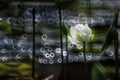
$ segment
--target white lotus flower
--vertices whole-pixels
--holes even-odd
[[[70,36],[68,36],[68,38],[73,45],[74,43],[77,47],[82,48],[83,44],[83,42],[88,42],[92,40],[94,35],[92,34],[92,30],[89,28],[87,24],[83,25],[84,24],[78,24],[76,25],[71,27],[70,30]]]

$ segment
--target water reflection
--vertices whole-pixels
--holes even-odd
[[[49,64],[54,64],[54,61],[53,60],[49,60]]]
[[[52,52],[52,47],[48,47],[47,50],[48,52]]]
[[[13,17],[8,17],[7,19],[7,23],[10,24],[15,24],[16,19]]]
[[[45,34],[42,35],[42,40],[45,41],[47,40],[47,35]]]
[[[57,63],[61,63],[62,61],[62,59],[60,58],[56,60],[59,62]]]
[[[6,56],[2,57],[2,61],[4,62],[8,61],[8,57],[4,57]]]
[[[13,40],[9,39],[6,37],[4,39],[4,43],[8,45],[12,45],[13,44]]]
[[[20,60],[22,58],[21,54],[17,54],[16,57],[17,60]]]
[[[61,63],[62,61],[61,56],[61,52],[59,36],[59,27],[55,28],[57,27],[53,25],[52,26],[48,24],[57,23],[59,22],[59,17],[58,10],[53,10],[49,9],[41,10],[42,9],[38,10],[36,9],[35,19],[36,25],[36,32],[39,32],[37,36],[36,34],[36,50],[35,50],[37,58],[39,63],[44,64],[48,64]],[[1,47],[0,52],[2,54],[8,54],[15,53],[14,57],[15,56],[17,60],[19,60],[25,55],[33,57],[31,54],[33,53],[32,44],[32,39],[31,41],[32,35],[31,37],[32,29],[32,8],[27,8],[23,13],[23,17],[19,17],[18,19],[14,17],[10,17],[6,18],[6,22],[9,24],[16,24],[11,28],[16,28],[16,25],[19,25],[17,26],[24,24],[25,22],[25,33],[20,36],[18,36],[8,37],[4,32],[0,31],[0,46],[4,46],[6,47]],[[85,15],[82,11],[78,13],[74,13],[71,11],[64,9],[66,10],[62,10],[62,18],[65,23],[72,26],[79,23],[85,23],[87,22],[93,26],[98,25],[104,26],[106,24],[111,23],[113,16],[113,12],[108,11],[103,9],[99,10],[92,10],[92,16],[88,18]],[[75,52],[70,49],[74,49],[74,45],[70,43],[68,43],[68,47],[69,53],[65,50],[67,49],[63,49],[63,53],[64,61],[65,61],[68,54],[68,62],[83,62],[84,60],[83,56],[83,52],[78,53],[74,54]],[[113,49],[110,49],[114,47],[112,46],[106,53],[107,56],[104,57],[104,58],[100,55],[93,55],[90,53],[89,53],[86,55],[86,59],[89,61],[93,61],[102,60],[106,59],[106,57],[114,57]],[[103,5],[103,2],[100,0],[95,0],[97,1],[92,0],[91,3],[95,6],[99,7]],[[10,58],[3,56],[1,60],[4,61],[10,60],[12,58]],[[114,5],[109,2],[109,1],[103,1],[108,3],[105,5],[109,7],[108,5]],[[101,48],[101,45],[97,44],[94,45],[100,48]],[[48,23],[47,26],[43,26],[45,23]],[[0,21],[4,19],[0,18]],[[97,3],[98,1],[99,5],[95,3]],[[62,42],[65,43],[65,40]],[[41,25],[41,24],[44,24],[42,26]],[[45,29],[40,29],[43,28]],[[22,29],[17,29],[20,30]],[[39,45],[38,43],[39,40]],[[17,24],[16,23],[17,21]]]

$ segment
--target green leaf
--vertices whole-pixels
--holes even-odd
[[[0,75],[4,75],[8,73],[10,71],[10,67],[9,67],[3,63],[0,63]]]
[[[7,27],[5,30],[7,34],[12,34],[12,30],[11,27]]]
[[[2,22],[1,20],[0,25],[0,30],[2,30],[6,32],[8,34],[12,34],[12,29],[11,25],[5,22]]]
[[[31,74],[32,68],[30,65],[26,64],[22,63],[24,64],[19,65],[18,69],[17,67],[19,73],[24,76],[29,75]]]
[[[68,35],[70,30],[70,26],[64,23],[63,24],[63,34],[67,36]]]
[[[105,72],[105,68],[99,63],[95,63],[93,67],[92,74],[92,80],[107,80],[107,78]]]
[[[109,46],[112,42],[114,40],[118,37],[118,33],[116,28],[118,23],[118,17],[119,13],[116,13],[115,16],[114,20],[111,26],[110,27],[108,32],[104,43],[101,50],[102,55],[103,55]]]

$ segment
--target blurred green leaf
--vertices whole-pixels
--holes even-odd
[[[4,64],[5,63],[0,63],[0,75],[4,75],[8,73],[9,72],[11,68]]]
[[[64,23],[63,24],[63,34],[67,36],[68,35],[70,30],[69,31],[70,27],[70,26]]]
[[[107,78],[105,72],[105,68],[99,63],[95,63],[93,67],[92,74],[92,80],[107,80]]]
[[[18,68],[18,72],[23,76],[30,75],[32,71],[32,67],[30,65],[26,64],[21,64]]]
[[[116,13],[115,16],[114,20],[111,26],[110,27],[108,32],[104,43],[101,50],[101,53],[104,54],[106,50],[115,38],[118,37],[118,33],[116,28],[118,23],[118,17],[119,13]]]
[[[5,22],[1,21],[0,24],[0,30],[2,30],[6,32],[6,34],[12,34],[12,30],[11,25]]]
[[[115,66],[106,66],[105,65],[106,73],[110,73],[108,74],[112,73],[115,73]],[[120,71],[120,66],[119,68],[119,73]]]

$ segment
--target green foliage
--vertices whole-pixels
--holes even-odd
[[[115,66],[105,66],[106,72],[106,73],[110,73],[108,74],[113,73],[114,75],[115,71]],[[120,71],[120,66],[119,68],[119,73]]]
[[[63,24],[63,34],[67,36],[68,35],[70,30],[70,26],[64,23]]]
[[[114,40],[118,37],[118,33],[116,28],[117,26],[117,24],[118,20],[117,22],[119,13],[116,13],[115,16],[115,18],[111,26],[110,27],[108,32],[104,43],[101,50],[101,53],[104,54],[107,49],[112,42]]]
[[[23,76],[30,75],[32,70],[32,67],[30,65],[26,64],[21,64],[18,68],[18,72]]]
[[[90,42],[92,42],[95,43],[93,42],[98,43],[103,43],[105,38],[104,34],[105,35],[107,34],[105,33],[101,34],[95,34],[95,36],[93,40]]]
[[[23,31],[22,30],[18,28],[18,29],[11,26],[14,26],[3,21],[0,21],[0,30],[4,31],[6,35],[10,36],[11,35],[18,36],[23,34]]]
[[[9,72],[11,68],[4,64],[5,63],[0,63],[0,75],[4,75],[8,73],[6,72]]]
[[[10,66],[3,63],[0,63],[0,75],[5,75],[9,72],[14,72],[12,71],[19,72],[22,76],[26,76],[31,74],[32,68],[30,65],[26,64],[24,64],[24,63],[18,66],[19,67],[15,66]]]
[[[0,30],[2,30],[6,32],[6,34],[12,34],[12,30],[11,25],[5,22],[1,21],[0,24]]]
[[[99,63],[95,63],[93,67],[92,74],[92,80],[108,80],[105,73],[105,68]]]

